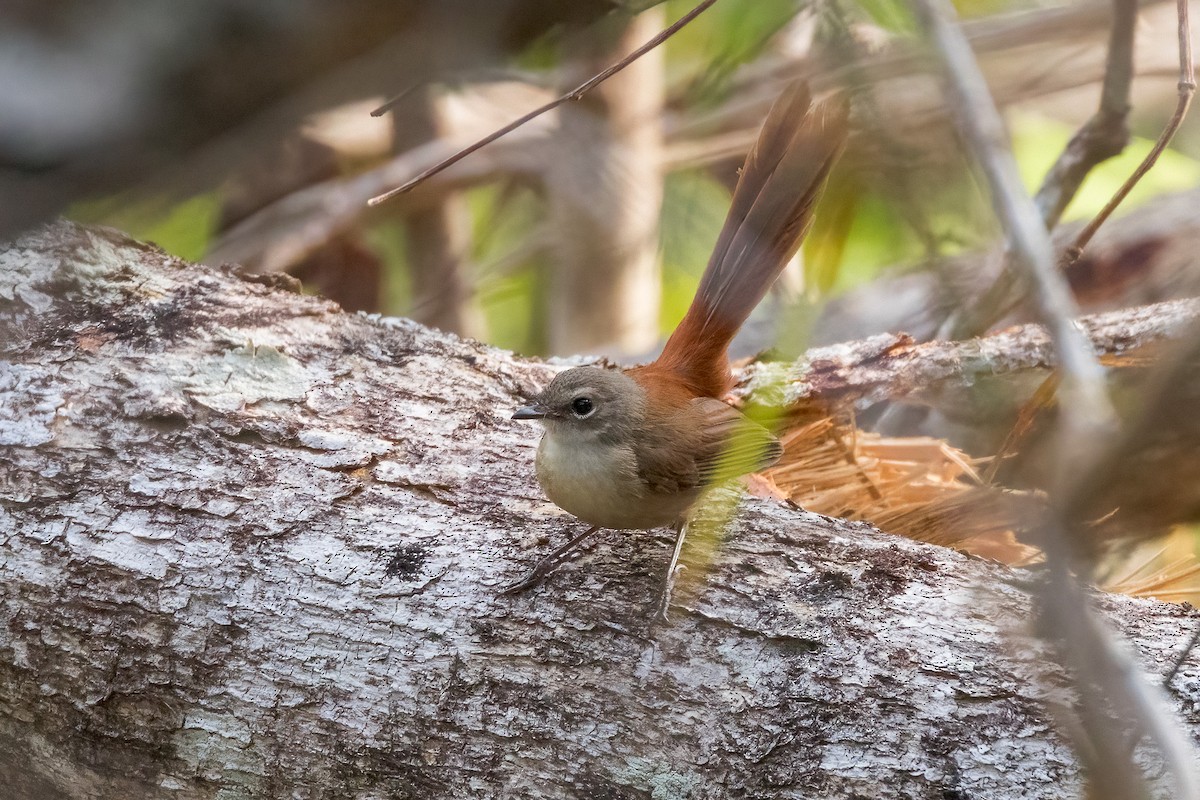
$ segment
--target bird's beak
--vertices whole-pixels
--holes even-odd
[[[514,412],[511,418],[514,420],[523,420],[542,419],[547,415],[548,411],[545,407],[538,403],[533,404],[520,408]]]

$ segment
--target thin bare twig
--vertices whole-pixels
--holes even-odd
[[[991,458],[988,467],[983,474],[984,483],[990,485],[994,484],[998,473],[1004,462],[1016,454],[1034,428],[1034,422],[1040,413],[1052,403],[1057,391],[1062,376],[1055,370],[1041,383],[1030,398],[1020,407],[1016,420],[1000,447]]]
[[[1177,0],[1179,53],[1180,57],[1180,75],[1176,110],[1152,149],[1104,208],[1079,234],[1072,246],[1065,255],[1065,267],[1075,262],[1094,235],[1138,182],[1154,165],[1173,137],[1185,117],[1196,89],[1196,82],[1192,55],[1188,9],[1188,0]]]
[[[636,50],[567,93],[528,113],[439,162],[398,187],[368,200],[368,205],[375,206],[393,197],[406,192],[474,152],[538,117],[570,101],[577,101],[593,88],[616,74],[647,53],[664,42],[717,2],[717,0],[703,0],[698,5]]]
[[[510,69],[482,68],[457,71],[448,76],[442,76],[439,82],[444,84],[448,81],[454,84],[509,81],[515,81],[537,86],[539,79],[535,73]],[[388,98],[370,112],[371,117],[381,117],[414,92],[432,84],[431,80],[410,85]]]
[[[1055,497],[1070,497],[1076,478],[1071,471],[1092,462],[1102,441],[1113,431],[1115,417],[1107,396],[1102,368],[1072,321],[1076,307],[1062,274],[1057,270],[1051,241],[1034,201],[1024,192],[1000,117],[966,37],[956,23],[953,7],[945,0],[911,0],[918,23],[937,51],[954,103],[962,139],[984,172],[995,210],[1007,234],[1010,252],[1033,286],[1039,310],[1052,337],[1063,374],[1065,399],[1061,406]],[[1154,742],[1164,762],[1176,797],[1200,797],[1200,783],[1194,775],[1192,750],[1129,657],[1096,618],[1071,572],[1070,522],[1058,504],[1045,519],[1043,546],[1051,574],[1042,591],[1042,606],[1053,635],[1062,646],[1063,658],[1076,674],[1075,686],[1083,703],[1118,703],[1139,731]],[[1127,755],[1102,736],[1090,740],[1103,764],[1137,782],[1138,794],[1149,796],[1149,784]],[[1092,785],[1109,797],[1113,786],[1102,782]]]
[[[1066,207],[1075,196],[1086,177],[1096,165],[1120,153],[1129,142],[1128,116],[1131,105],[1131,89],[1134,72],[1134,35],[1138,12],[1137,0],[1113,0],[1113,15],[1099,106],[1096,112],[1073,136],[1045,177],[1035,199],[1047,228],[1054,229]]]

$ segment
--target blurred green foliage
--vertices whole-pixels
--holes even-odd
[[[684,93],[689,106],[700,107],[718,102],[722,97],[736,68],[758,57],[769,40],[793,19],[806,4],[800,0],[753,0],[753,3],[735,2],[717,3],[664,44],[667,67],[667,80],[670,85],[688,87]],[[694,0],[669,0],[664,4],[668,20],[676,20],[696,5]]]
[[[408,271],[402,267],[406,262],[405,247],[406,243],[402,224],[398,221],[384,221],[366,230],[365,235],[368,244],[381,258],[386,267],[383,275],[380,295],[382,306],[386,313],[391,313],[388,309],[407,309],[411,307],[412,297],[412,288]]]
[[[1044,176],[1075,132],[1071,127],[1057,120],[1039,114],[1017,111],[1010,115],[1013,146],[1025,184],[1031,192],[1037,190]],[[1064,220],[1090,218],[1099,212],[1153,147],[1155,141],[1135,136],[1122,154],[1099,165],[1091,171],[1077,196],[1065,212]],[[1200,185],[1200,162],[1173,148],[1163,152],[1155,166],[1141,180],[1122,204],[1121,210],[1125,211],[1163,193],[1183,191]]]
[[[191,261],[198,261],[202,259],[215,232],[220,205],[220,193],[211,192],[181,200],[173,198],[153,197],[132,199],[125,195],[76,204],[67,210],[65,216],[82,223],[107,225],[118,229],[139,240],[154,243],[173,255]]]
[[[859,0],[858,7],[874,24],[887,31],[902,34],[915,34],[916,30],[915,20],[910,11],[908,4],[897,0]]]
[[[469,193],[474,222],[474,261],[477,266],[476,285],[491,342],[523,352],[542,352],[546,344],[540,339],[541,328],[528,322],[543,317],[539,310],[543,301],[541,276],[551,262],[541,247],[530,247],[530,232],[536,232],[544,214],[542,204],[534,192],[524,189],[485,187]],[[512,254],[529,253],[525,258],[514,259]]]
[[[710,175],[700,171],[684,171],[666,177],[660,231],[660,246],[662,253],[663,293],[659,325],[663,335],[668,334],[684,315],[707,262],[729,203],[729,192]]]
[[[917,269],[934,252],[944,256],[986,243],[994,235],[994,224],[967,169],[947,169],[933,184],[913,187],[922,207],[916,209],[892,187],[866,184],[851,168],[837,170],[805,247],[805,305],[790,314],[787,349],[799,348],[819,305],[830,297],[875,278],[898,264]],[[553,257],[533,239],[543,230],[544,207],[532,189],[484,186],[467,192],[474,228],[472,268],[491,343],[529,353],[544,351],[536,319],[541,319],[543,277],[554,268]],[[799,0],[757,0],[718,3],[664,45],[673,105],[691,109],[715,105],[727,99],[735,69],[761,56],[765,45],[805,5]],[[729,204],[728,189],[707,170],[693,169],[667,175],[661,221],[663,297],[659,323],[664,335],[684,314]],[[117,197],[75,206],[68,215],[82,221],[112,225],[189,260],[201,260],[214,232],[221,198],[216,191],[184,200]],[[1042,115],[1016,111],[1009,115],[1015,151],[1028,187],[1034,191],[1074,131],[1070,126]],[[388,266],[383,293],[384,313],[403,315],[411,309],[412,293],[407,273],[402,225],[382,220],[363,233]],[[1066,215],[1070,218],[1089,216],[1101,207],[1151,146],[1149,140],[1137,139],[1122,156],[1095,169]],[[1169,150],[1122,207],[1123,211],[1156,194],[1200,185],[1200,161]],[[863,0],[856,10],[887,31],[908,32],[913,26],[905,4],[896,0]],[[518,59],[525,68],[552,70],[560,53],[552,40],[540,40]],[[959,11],[970,17],[995,11],[1001,0],[958,0]],[[695,0],[667,0],[664,17],[673,21],[693,7]],[[914,230],[913,219],[920,219],[923,231]]]

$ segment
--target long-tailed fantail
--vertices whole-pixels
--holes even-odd
[[[593,527],[544,559],[527,578],[507,589],[516,592],[535,584],[561,557],[598,529],[647,529],[674,524],[679,535],[689,510],[718,472],[724,477],[759,470],[777,461],[782,449],[774,436],[720,399],[733,385],[727,350],[730,342],[799,247],[831,168],[845,145],[848,110],[841,97],[814,104],[806,84],[794,84],[775,102],[743,167],[725,223],[690,308],[655,362],[625,370],[579,367],[561,372],[529,405],[515,412],[513,419],[539,419],[546,428],[535,459],[538,480],[551,501]]]

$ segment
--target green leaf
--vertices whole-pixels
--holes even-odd
[[[123,195],[76,203],[65,212],[66,217],[83,223],[108,225],[119,229],[136,239],[154,243],[169,253],[185,260],[196,261],[204,257],[215,231],[220,207],[220,194],[215,191],[175,202],[158,197],[133,200]]]
[[[1014,111],[1009,116],[1013,147],[1026,186],[1031,192],[1035,191],[1075,131],[1073,126],[1045,116],[1030,112]],[[1123,153],[1102,163],[1092,170],[1064,215],[1064,220],[1089,219],[1099,212],[1154,146],[1153,140],[1134,136]],[[1161,154],[1155,166],[1145,175],[1121,205],[1119,213],[1135,207],[1160,194],[1191,189],[1200,183],[1200,162],[1176,150],[1168,149]]]

